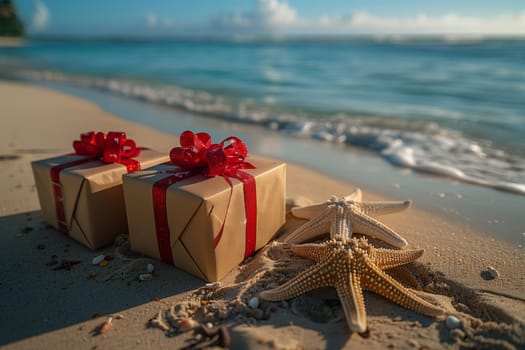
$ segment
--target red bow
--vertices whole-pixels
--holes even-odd
[[[248,153],[248,149],[244,142],[237,137],[231,136],[225,139],[220,144],[212,144],[210,135],[202,132],[195,134],[191,131],[184,131],[180,137],[180,142],[181,146],[173,148],[170,153],[170,157],[173,164],[187,169],[200,168],[205,176],[214,176],[221,175],[234,177],[239,169],[255,169],[253,165],[244,161]]]
[[[73,142],[73,146],[77,154],[84,155],[88,155],[96,157],[100,157],[103,162],[108,163],[120,163],[126,165],[129,171],[135,170],[137,162],[132,162],[131,159],[139,155],[141,150],[137,148],[135,142],[131,139],[127,139],[125,132],[108,132],[106,136],[103,132],[96,133],[92,131],[81,134],[80,139]]]

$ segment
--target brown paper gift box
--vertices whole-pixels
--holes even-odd
[[[86,163],[65,169],[60,172],[65,217],[69,236],[86,246],[94,250],[112,243],[117,235],[127,232],[127,224],[122,185],[122,175],[128,172],[125,165],[117,163],[105,163],[99,160],[93,160]],[[80,155],[66,155],[32,162],[32,166],[43,218],[49,224],[59,230],[59,226],[51,176],[51,167],[88,157]],[[139,156],[133,158],[140,162],[141,168],[145,168],[168,161],[169,157],[164,154],[151,150],[142,150]]]
[[[171,252],[175,266],[207,281],[217,281],[244,260],[246,223],[244,200],[243,185],[238,179],[232,178],[233,190],[223,177],[219,176],[208,178],[198,174],[171,185],[166,190],[166,206],[170,236]],[[178,168],[170,164],[163,164],[151,168],[124,175],[123,182],[128,220],[131,249],[157,259],[161,260],[157,237],[152,196],[152,187],[155,182],[172,175],[168,172]],[[256,250],[264,246],[275,234],[285,222],[285,189],[286,163],[261,158],[249,157],[245,160],[254,165],[256,169],[242,170],[256,177],[257,211]],[[222,235],[218,244],[214,246],[214,240],[222,225],[227,210],[227,214]],[[228,204],[229,192],[233,191],[229,208]]]

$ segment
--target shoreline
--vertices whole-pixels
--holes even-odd
[[[0,81],[0,94],[5,114],[17,117],[2,119],[0,151],[2,171],[1,191],[6,194],[0,201],[0,228],[6,263],[1,275],[6,284],[0,290],[0,297],[11,302],[0,307],[5,326],[1,342],[11,349],[87,346],[117,347],[128,346],[143,348],[155,346],[161,349],[182,346],[189,335],[185,333],[172,338],[157,329],[148,329],[149,320],[159,312],[194,295],[203,282],[174,268],[155,262],[159,275],[150,283],[137,283],[135,279],[104,281],[98,278],[111,270],[95,269],[89,264],[94,253],[58,234],[40,221],[39,210],[29,161],[71,151],[71,140],[86,130],[123,130],[139,144],[167,152],[177,141],[176,137],[116,116],[102,103],[102,109],[91,102],[35,85]],[[525,262],[524,250],[504,240],[494,240],[462,221],[456,222],[422,209],[416,199],[413,207],[402,213],[380,219],[407,238],[411,247],[425,248],[425,253],[413,270],[419,280],[435,278],[432,292],[445,295],[445,299],[465,305],[454,309],[462,321],[473,317],[479,319],[496,334],[501,337],[505,325],[520,325],[525,309],[525,275],[520,273]],[[343,320],[331,323],[319,323],[281,308],[267,320],[256,321],[250,326],[224,321],[246,344],[256,344],[259,339],[273,340],[274,347],[267,344],[265,348],[280,348],[274,344],[288,344],[290,348],[306,343],[308,348],[350,347],[354,348],[384,348],[392,343],[397,348],[408,348],[407,339],[417,339],[418,344],[430,347],[457,348],[460,342],[450,337],[444,323],[398,307],[382,298],[367,294],[366,300],[372,332],[370,340],[350,335]],[[287,196],[296,200],[321,201],[336,193],[350,193],[356,182],[338,180],[298,164],[292,159],[289,167]],[[273,137],[257,140],[258,130],[252,131],[237,125],[223,126],[213,136],[219,140],[226,133],[240,133],[258,153],[277,155],[283,138]],[[83,262],[78,268],[58,274],[45,265],[51,254],[79,259]],[[103,320],[100,315],[123,313],[124,318],[116,323],[114,331],[98,337],[91,336],[90,331]],[[230,272],[223,282],[235,291],[251,263],[246,263],[243,267]],[[377,200],[387,197],[406,199],[408,192],[380,194],[363,187],[364,199]],[[180,127],[189,122],[194,130],[209,129],[216,125],[208,120],[182,119]],[[501,275],[497,280],[486,280],[484,273],[489,265],[497,268]],[[288,219],[284,230],[294,229],[300,221]],[[489,309],[488,315],[482,316],[474,306]],[[298,147],[302,140],[294,140],[283,145]],[[92,281],[85,277],[93,270],[98,277]],[[315,148],[326,149],[326,145],[315,143]],[[312,300],[319,300],[319,293],[313,293]],[[46,118],[46,123],[39,123],[37,117]],[[52,300],[61,300],[60,304],[50,305]],[[108,252],[116,247],[109,247],[100,251]],[[109,97],[117,106],[118,98]],[[423,277],[429,271],[436,276]],[[122,262],[114,261],[115,269]],[[19,102],[31,100],[30,105]]]

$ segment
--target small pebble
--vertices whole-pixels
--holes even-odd
[[[139,276],[139,280],[144,281],[148,281],[153,279],[153,278],[152,274],[140,274]]]
[[[180,321],[178,325],[181,330],[183,331],[187,331],[192,329],[196,327],[198,323],[194,320],[191,318],[185,318]]]
[[[97,265],[102,262],[105,258],[105,255],[99,255],[95,257],[92,260],[92,265]]]
[[[213,323],[209,322],[208,322],[204,325],[208,328],[213,328]]]
[[[461,323],[459,319],[456,317],[452,315],[448,315],[446,319],[446,324],[447,328],[451,329],[455,329],[460,327]]]
[[[205,284],[204,287],[205,289],[214,290],[215,290],[221,287],[221,282],[217,281],[218,282],[213,282]]]
[[[149,263],[148,262],[147,268],[148,269],[146,269],[149,274],[152,274],[154,272],[155,268],[153,264]]]
[[[259,304],[259,299],[258,297],[254,297],[249,300],[248,305],[252,308],[258,308]]]
[[[108,261],[104,259],[104,260],[101,261],[98,265],[102,267],[106,267],[104,266],[108,265]]]
[[[262,320],[264,316],[264,311],[260,309],[255,308],[252,312],[253,316],[256,320]]]
[[[489,266],[488,265],[487,270],[488,272],[493,279],[500,277],[500,275],[499,271],[494,268],[495,267]]]
[[[123,314],[117,314],[116,313],[115,318],[119,320],[124,319],[124,318]]]

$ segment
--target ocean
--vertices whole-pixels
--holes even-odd
[[[31,40],[21,47],[0,48],[0,77],[50,83],[90,89],[199,114],[219,120],[262,126],[290,137],[312,139],[343,146],[349,152],[358,147],[396,166],[438,175],[477,185],[525,195],[525,39],[379,38],[305,38],[246,40],[152,40],[61,41]]]

